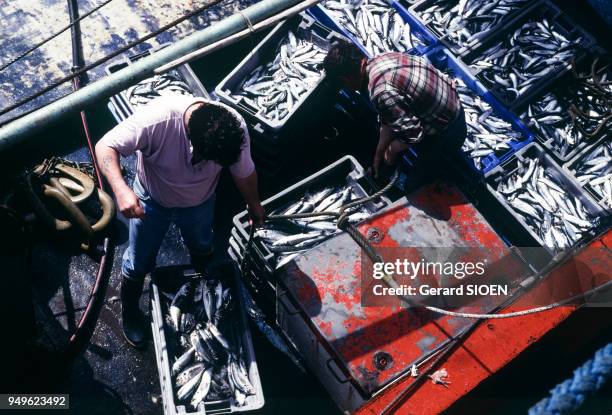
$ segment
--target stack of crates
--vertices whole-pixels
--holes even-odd
[[[325,104],[331,108],[333,99],[328,98],[331,91],[328,87],[324,73],[320,78],[294,105],[288,115],[278,121],[267,118],[259,111],[255,111],[233,95],[243,81],[255,68],[273,61],[276,57],[277,48],[280,42],[287,37],[290,30],[297,38],[306,40],[325,50],[329,49],[332,41],[342,38],[339,34],[319,24],[312,18],[304,14],[298,14],[277,25],[215,88],[215,95],[224,103],[239,111],[245,118],[252,136],[252,151],[258,167],[258,172],[272,176],[276,174],[291,157],[295,157],[297,148],[305,143],[299,141],[307,138],[303,131],[316,124],[317,117],[325,114]]]
[[[274,304],[277,290],[277,282],[274,276],[276,271],[276,265],[275,255],[258,239],[252,239],[250,251],[245,253],[251,230],[247,211],[244,211],[234,217],[228,253],[237,262],[242,264],[246,254],[245,268],[243,277],[256,299],[264,299],[257,303],[264,306]],[[338,186],[351,185],[358,197],[368,197],[378,190],[361,165],[352,156],[345,156],[334,163],[267,199],[262,204],[267,212],[273,212],[294,203],[302,198],[308,190],[332,186]],[[384,196],[366,203],[367,210],[374,214],[392,203]],[[263,309],[266,314],[275,313],[272,305],[268,310]]]

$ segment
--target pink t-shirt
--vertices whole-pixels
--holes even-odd
[[[116,150],[124,157],[136,152],[137,156],[137,177],[144,188],[156,202],[165,207],[191,207],[202,203],[213,194],[217,186],[222,166],[214,161],[205,160],[193,165],[191,163],[193,150],[185,130],[184,114],[188,107],[197,102],[223,106],[238,118],[244,131],[244,139],[239,160],[228,168],[234,177],[241,178],[249,176],[255,169],[250,153],[250,140],[244,119],[233,109],[221,103],[209,101],[203,98],[198,98],[179,96],[167,96],[154,100],[108,132],[101,140],[103,144]]]

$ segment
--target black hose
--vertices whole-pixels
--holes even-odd
[[[99,262],[95,280],[85,309],[70,339],[66,352],[66,358],[73,358],[81,352],[93,334],[105,297],[113,262],[114,246],[111,246],[111,237],[105,236],[103,243],[103,250]],[[83,56],[79,24],[72,25],[73,72],[78,72],[85,64]],[[84,132],[87,142],[97,186],[100,190],[104,191],[104,184],[99,171],[85,113],[81,110],[81,116]],[[78,5],[76,0],[68,0],[69,11],[71,23],[78,23]],[[73,90],[78,90],[80,86],[80,79],[76,77],[73,80]]]

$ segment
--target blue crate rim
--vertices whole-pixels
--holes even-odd
[[[422,55],[434,47],[440,45],[437,37],[425,26],[412,15],[405,7],[395,0],[391,0],[389,3],[398,13],[404,22],[409,24],[412,30],[416,29],[417,32],[425,37],[425,44],[421,46],[417,46],[406,52],[415,55]],[[328,13],[326,8],[320,3],[307,10],[307,13],[329,29],[339,32],[357,46],[368,58],[372,57],[361,42],[356,38],[335,19]]]
[[[508,141],[511,148],[499,156],[492,154],[485,157],[481,160],[482,168],[478,169],[470,157],[461,150],[461,154],[464,158],[469,166],[478,174],[483,175],[510,158],[515,153],[529,144],[534,141],[534,134],[524,125],[522,121],[511,112],[484,87],[477,78],[472,75],[462,62],[445,47],[436,47],[425,54],[424,58],[428,59],[433,65],[439,68],[439,60],[435,61],[430,60],[432,57],[442,54],[444,59],[446,59],[446,69],[452,69],[454,76],[463,80],[469,90],[479,96],[492,107],[496,115],[511,123],[514,129],[523,134],[526,140],[518,141],[513,139]]]

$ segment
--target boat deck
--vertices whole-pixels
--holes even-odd
[[[21,378],[9,380],[12,388],[69,393],[73,414],[144,414],[161,413],[162,407],[153,347],[140,351],[130,348],[123,340],[119,323],[120,304],[117,300],[121,257],[126,245],[127,227],[121,216],[117,227],[118,243],[106,299],[95,333],[85,352],[68,367],[53,357],[66,341],[85,306],[94,277],[95,264],[68,244],[53,239],[37,241],[29,257],[25,254],[0,256],[8,275],[17,276],[34,287],[36,316],[39,323],[41,352],[35,355],[26,354],[17,339],[13,359],[19,363]],[[484,379],[493,372],[490,357],[502,350],[482,346],[498,335],[505,339],[504,354],[515,359],[450,408],[447,413],[484,413],[513,414],[523,412],[610,339],[612,321],[610,308],[586,308],[573,313],[562,309],[545,317],[535,316],[525,323],[506,322],[485,327],[476,343],[467,344],[461,351],[467,374]],[[254,342],[266,403],[260,414],[329,414],[338,412],[322,386],[310,375],[301,373],[254,329]],[[90,62],[143,35],[199,5],[195,2],[128,1],[115,0],[98,19],[82,26],[86,62]],[[68,22],[65,2],[50,0],[19,2],[0,0],[3,60],[22,52]],[[342,120],[338,140],[330,142],[324,139],[322,131],[311,139],[314,144],[280,174],[261,182],[262,197],[268,196],[350,152],[367,166],[374,143],[354,139],[366,134],[369,127],[358,122]],[[0,107],[10,105],[67,73],[71,65],[69,32],[31,56],[0,73]],[[79,117],[72,117],[61,126],[46,131],[47,145],[31,149],[18,160],[5,160],[0,188],[17,167],[36,162],[50,154],[63,155],[74,161],[87,161],[88,157]],[[193,64],[193,69],[209,91],[229,72],[264,34],[259,34]],[[245,208],[229,177],[223,176],[219,186],[215,218],[216,256],[225,257],[231,217]],[[247,5],[250,1],[225,1],[215,7],[214,12],[184,24],[171,33],[163,35],[131,52],[138,52],[156,44],[174,41]],[[158,258],[159,266],[185,263],[189,259],[173,226],[167,235]],[[97,139],[116,124],[103,101],[87,112],[93,136]],[[37,107],[70,92],[67,85],[1,117],[0,121]],[[598,414],[598,408],[612,407],[612,384],[582,408],[584,414]],[[436,397],[447,391],[441,386],[427,384],[419,396],[419,402],[433,402],[422,409],[437,410]],[[476,386],[459,377],[451,377],[451,382],[464,392]],[[134,160],[123,161],[129,178],[133,178]],[[97,3],[80,1],[81,13],[94,7]],[[103,75],[103,67],[89,73],[93,82]],[[439,402],[454,401],[460,394],[453,391]],[[364,409],[364,413],[377,414],[381,407],[375,405]],[[527,324],[529,336],[516,339]],[[494,359],[498,369],[510,359]],[[407,404],[405,413],[421,413]],[[540,337],[539,341],[523,353],[518,353]],[[23,307],[16,294],[13,306]],[[143,296],[142,307],[147,310],[147,296]]]

